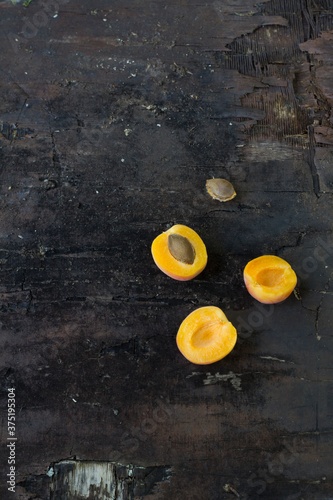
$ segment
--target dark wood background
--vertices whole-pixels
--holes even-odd
[[[113,467],[117,491],[110,498],[91,488],[89,499],[202,500],[263,499],[282,500],[329,500],[333,498],[332,270],[333,118],[333,6],[331,0],[270,0],[256,5],[254,0],[179,1],[107,0],[57,0],[41,3],[34,0],[28,5],[0,0],[1,31],[0,134],[1,189],[0,238],[2,444],[1,448],[2,498],[57,500],[88,498],[69,493],[68,474],[79,461]],[[219,305],[240,332],[238,344],[226,359],[209,366],[194,366],[179,354],[174,338],[185,315],[204,305]],[[191,282],[176,282],[158,271],[149,251],[154,238],[175,223],[190,225],[205,241],[209,258],[205,271]],[[286,258],[298,274],[298,294],[271,308],[262,308],[246,291],[241,274],[247,261],[267,252]],[[7,492],[7,388],[15,386],[17,406],[16,493]],[[234,184],[238,197],[224,205],[210,198],[205,190],[205,180],[214,177],[227,178]]]

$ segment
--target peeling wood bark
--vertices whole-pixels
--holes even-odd
[[[251,1],[168,2],[59,0],[58,7],[0,1],[2,58],[0,89],[0,224],[0,284],[2,437],[6,439],[7,388],[17,387],[17,499],[70,500],[113,498],[117,500],[174,500],[283,499],[327,500],[333,489],[332,466],[332,195],[333,191],[332,122],[332,55],[333,5],[329,0]],[[227,358],[209,367],[191,365],[178,353],[174,339],[180,323],[194,308],[211,304],[220,306],[240,332],[237,346]],[[183,286],[158,272],[150,256],[150,245],[155,236],[174,223],[184,223],[196,229],[208,247],[209,265],[199,277]],[[250,258],[270,252],[287,259],[298,274],[299,295],[272,309],[255,302],[243,287],[242,270]],[[236,188],[237,198],[222,206],[206,195],[205,180],[214,177],[228,178]],[[7,450],[1,446],[1,470],[7,474]],[[0,498],[8,498],[7,486],[1,484]]]
[[[71,460],[65,460],[51,465],[46,475],[39,478],[33,477],[27,478],[21,485],[32,493],[39,495],[42,488],[49,489],[50,500],[56,499],[69,500],[127,500],[149,495],[159,482],[168,480],[172,471],[166,467],[135,467],[131,465],[127,466],[110,462],[95,462]]]

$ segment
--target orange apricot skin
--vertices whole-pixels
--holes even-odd
[[[157,267],[165,274],[173,279],[180,281],[187,281],[193,279],[203,271],[207,264],[207,252],[204,244],[200,237],[195,231],[188,227],[183,225],[174,225],[168,230],[156,237],[153,242],[151,248],[152,257]],[[190,265],[179,262],[172,256],[168,249],[167,241],[168,235],[173,233],[176,233],[189,239],[195,250],[196,254],[194,263]]]
[[[200,365],[205,365],[214,363],[222,359],[232,351],[237,341],[237,331],[227,319],[224,313],[220,308],[213,306],[205,306],[195,310],[184,319],[179,328],[176,339],[177,347],[185,358],[192,363]],[[197,348],[191,345],[191,341],[197,330],[210,323],[212,320],[216,323],[220,322],[224,328],[224,338],[215,349],[210,346],[205,350],[208,352],[202,352],[203,349]]]
[[[188,281],[194,278],[201,273],[204,269],[204,266],[203,268],[198,270],[197,272],[190,275],[186,277],[179,276],[169,272],[168,270],[159,265],[160,264],[156,261],[154,255],[153,257],[154,261],[157,267],[165,274],[175,280],[180,281]]]
[[[281,302],[288,298],[293,291],[297,283],[297,278],[296,274],[288,263],[283,259],[279,257],[271,255],[264,255],[250,261],[245,267],[243,275],[246,288],[252,297],[264,304],[273,304]],[[284,274],[280,284],[270,287],[264,286],[257,282],[255,271],[274,267],[279,268],[284,270]]]

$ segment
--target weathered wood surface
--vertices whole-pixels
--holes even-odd
[[[56,500],[88,498],[83,489],[70,490],[80,466],[91,482],[90,463],[107,472],[114,482],[103,491],[92,485],[89,498],[164,500],[281,499],[328,500],[333,497],[332,270],[333,117],[332,112],[333,50],[333,6],[330,0],[273,0],[256,5],[252,0],[193,1],[91,0],[40,3],[33,0],[28,7],[1,0],[0,160],[1,164],[1,393],[2,399],[1,498]],[[211,366],[193,366],[178,353],[174,338],[180,323],[194,308],[210,304],[220,306],[241,333],[238,344],[227,358]],[[163,275],[153,263],[149,248],[154,237],[174,223],[185,223],[197,231],[206,243],[210,260],[205,271],[191,282],[176,282]],[[243,288],[242,271],[247,261],[265,252],[285,257],[299,274],[299,294],[278,305],[261,309]],[[7,388],[15,386],[17,403],[16,494],[7,491]],[[234,183],[238,197],[225,205],[211,199],[204,190],[206,178],[225,177]]]

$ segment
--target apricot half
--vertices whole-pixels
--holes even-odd
[[[264,255],[250,261],[246,266],[244,270],[244,279],[246,287],[249,292],[254,298],[263,303],[271,304],[280,302],[284,300],[291,294],[295,287],[297,282],[297,276],[289,264],[283,259],[279,257],[271,255]]]
[[[191,362],[197,364],[208,364],[213,363],[223,358],[232,351],[236,343],[237,337],[237,332],[233,325],[228,321],[222,310],[214,306],[207,306],[197,309],[187,316],[180,326],[176,339],[177,345],[181,353]]]
[[[177,280],[184,281],[189,280],[201,273],[206,266],[207,262],[207,253],[206,248],[202,240],[196,232],[190,228],[184,225],[175,225],[169,229],[156,237],[152,244],[151,251],[154,260],[159,269],[172,278]]]

